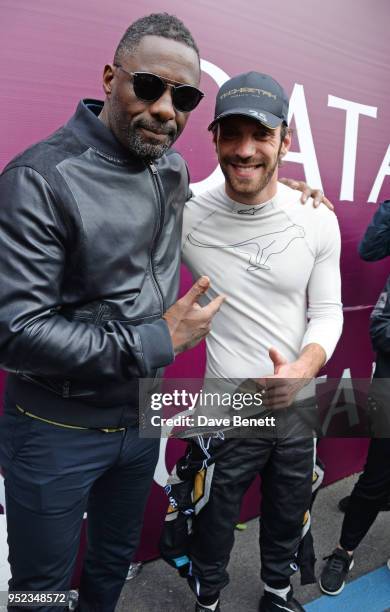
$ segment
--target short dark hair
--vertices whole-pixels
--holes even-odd
[[[166,13],[154,13],[140,18],[131,24],[122,37],[115,52],[114,63],[119,63],[124,54],[132,52],[137,48],[142,38],[148,35],[159,36],[180,42],[188,46],[194,50],[199,57],[199,50],[190,32],[180,19],[173,15]]]

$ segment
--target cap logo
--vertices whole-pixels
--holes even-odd
[[[223,93],[220,97],[220,101],[229,96],[234,96],[246,94],[254,94],[259,96],[263,95],[273,99],[277,100],[277,96],[269,91],[257,88],[245,87],[236,88]]]
[[[261,121],[267,122],[268,120],[268,119],[265,114],[251,109],[248,112],[255,117]]]

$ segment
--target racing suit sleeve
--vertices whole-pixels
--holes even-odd
[[[319,246],[312,272],[309,280],[307,293],[308,303],[307,317],[308,323],[301,347],[301,352],[308,344],[317,343],[323,348],[326,354],[326,362],[330,359],[341,335],[343,323],[343,316],[341,298],[340,258],[341,242],[340,232],[336,215],[330,212],[322,219]]]
[[[62,287],[70,245],[69,228],[55,201],[55,196],[45,179],[33,169],[26,167],[12,167],[0,176],[0,367],[9,371],[33,375],[70,377],[75,380],[92,381],[119,381],[141,376],[149,376],[157,368],[168,364],[175,359],[167,323],[162,319],[152,323],[133,326],[112,320],[101,326],[77,320],[70,320],[61,314]]]
[[[380,205],[367,228],[363,238],[358,247],[359,253],[361,258],[367,261],[376,261],[390,255],[390,200],[387,200],[380,204]]]

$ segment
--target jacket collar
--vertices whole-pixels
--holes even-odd
[[[75,113],[65,126],[77,134],[78,138],[85,144],[93,148],[105,156],[118,161],[137,162],[144,167],[143,162],[129,152],[116,138],[112,132],[98,117],[103,107],[103,102],[98,100],[88,99],[84,99],[79,102]]]

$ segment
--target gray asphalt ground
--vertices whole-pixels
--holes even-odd
[[[140,574],[125,585],[116,612],[194,612],[194,599],[185,582],[162,560],[145,563]],[[247,523],[247,529],[242,532],[236,531],[235,545],[229,567],[230,583],[223,592],[221,599],[221,612],[254,612],[258,610],[258,603],[262,593],[262,586],[259,576],[258,520],[253,520]],[[337,543],[343,516],[337,507],[338,501],[350,492],[357,477],[351,476],[321,490],[316,500],[313,515],[313,532],[317,559],[316,572],[318,576],[324,563],[323,557],[331,552]],[[384,512],[379,515],[377,520],[355,554],[355,565],[349,576],[352,580],[385,564],[390,554],[390,512]],[[294,591],[297,598],[303,604],[318,598],[321,594],[318,585],[300,586],[298,575],[293,578]],[[342,608],[333,597],[335,612],[341,612]]]

